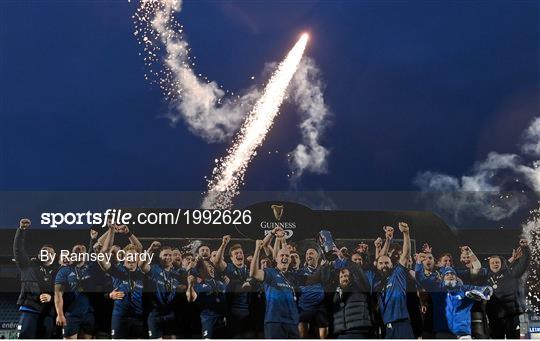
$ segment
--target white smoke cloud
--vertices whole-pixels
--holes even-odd
[[[519,183],[528,190],[540,191],[540,176],[539,161],[526,162],[523,156],[516,154],[502,154],[495,152],[490,152],[486,159],[476,163],[469,174],[458,177],[430,171],[419,173],[413,182],[423,191],[430,192],[434,195],[428,195],[434,208],[442,212],[452,214],[454,220],[459,221],[462,216],[473,216],[487,218],[493,221],[498,221],[511,216],[527,203],[525,195],[515,191],[511,184]],[[535,118],[524,133],[524,142],[520,149],[526,154],[540,157],[540,118]]]
[[[327,172],[327,158],[329,154],[329,150],[320,144],[321,135],[325,128],[328,124],[329,110],[324,100],[323,93],[323,84],[320,76],[320,72],[315,63],[311,58],[303,58],[302,62],[295,74],[290,87],[290,92],[293,102],[299,106],[301,116],[303,120],[300,127],[302,133],[303,143],[299,144],[291,153],[291,164],[293,172],[292,180],[295,181],[301,176],[305,170],[320,174]]]
[[[147,58],[157,58],[157,54],[162,48],[156,45],[159,41],[165,49],[165,53],[163,57],[164,71],[162,75],[161,85],[168,98],[172,99],[172,111],[166,114],[173,124],[181,120],[185,122],[191,132],[210,142],[219,142],[231,137],[241,124],[245,115],[245,109],[257,99],[259,95],[257,90],[253,89],[240,97],[226,98],[225,93],[216,82],[206,82],[196,75],[189,56],[188,42],[184,38],[181,27],[175,20],[173,15],[181,11],[182,0],[166,0],[164,1],[142,1],[140,13],[143,18],[142,22],[150,23],[142,39],[146,45],[146,49],[150,54]]]
[[[540,118],[535,118],[525,132],[523,138],[524,141],[521,147],[522,152],[529,155],[534,156],[540,156]]]
[[[189,55],[190,50],[189,45],[183,34],[183,28],[173,17],[182,10],[182,0],[143,0],[135,18],[136,34],[145,46],[145,61],[156,77],[166,97],[171,100],[171,110],[164,115],[174,124],[183,121],[191,132],[209,142],[224,142],[230,140],[240,127],[250,110],[261,95],[258,89],[254,87],[242,91],[240,95],[229,95],[216,82],[205,79],[193,69],[194,64]],[[292,179],[296,180],[306,171],[317,173],[326,173],[329,150],[320,144],[320,138],[329,118],[329,111],[324,101],[320,73],[314,61],[308,58],[303,58],[288,91],[291,101],[299,107],[302,120],[300,125],[302,141],[290,154],[290,165],[293,175]],[[163,70],[156,72],[155,67],[162,61]],[[265,68],[265,74],[269,74],[268,69],[276,63],[268,63]]]

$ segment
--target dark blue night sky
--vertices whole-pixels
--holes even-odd
[[[333,113],[332,122],[322,143],[331,149],[328,175],[305,175],[299,188],[309,190],[414,190],[413,179],[419,171],[432,170],[460,176],[489,151],[516,152],[520,135],[534,116],[540,115],[540,2],[350,1],[186,1],[180,17],[198,61],[197,70],[234,91],[262,81],[259,76],[266,62],[280,60],[304,29],[312,34],[307,54],[315,59],[323,73],[326,100]],[[0,0],[0,190],[204,190],[204,175],[210,175],[214,159],[223,154],[228,144],[208,144],[190,133],[182,123],[173,128],[161,115],[168,110],[158,87],[143,80],[145,69],[133,31],[132,17],[137,4],[124,1],[30,1]],[[253,190],[288,189],[286,153],[300,142],[294,108],[285,107],[246,176],[246,186]],[[277,149],[281,153],[267,155]]]

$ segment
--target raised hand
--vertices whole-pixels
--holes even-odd
[[[467,255],[470,255],[472,251],[471,250],[469,246],[461,246],[460,249],[461,253],[463,253]]]
[[[432,247],[426,242],[427,243],[423,243],[422,248],[422,252],[425,253],[432,253]]]
[[[285,232],[281,227],[279,228],[278,229],[275,234],[276,238],[284,238],[285,236]]]
[[[385,232],[385,238],[388,239],[393,239],[394,228],[390,226],[384,226],[383,229]]]
[[[97,238],[99,233],[97,233],[99,232],[93,229],[90,229],[90,237],[91,239],[95,239]]]
[[[399,230],[403,233],[408,233],[409,231],[409,227],[407,223],[403,222],[399,222],[398,225]]]
[[[226,235],[222,237],[222,245],[226,245],[230,242],[231,238],[231,236],[230,235]]]
[[[157,251],[160,247],[161,249],[161,243],[158,241],[153,241],[151,245],[150,244],[150,249],[153,251]]]
[[[358,244],[358,246],[356,250],[357,251],[360,253],[367,253],[368,249],[368,245],[366,243],[362,242],[363,243]]]
[[[22,218],[20,221],[19,226],[23,230],[28,228],[31,224],[31,223],[30,219],[26,218]]]
[[[116,232],[121,234],[125,234],[129,233],[129,228],[125,225],[116,225],[115,230]]]
[[[374,242],[375,247],[378,248],[382,248],[383,243],[382,238],[378,237]]]
[[[523,256],[523,251],[521,247],[516,248],[518,249],[513,250],[512,257],[514,261],[518,259]]]

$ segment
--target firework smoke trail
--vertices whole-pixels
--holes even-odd
[[[168,112],[167,116],[173,124],[182,119],[186,122],[190,131],[210,142],[223,141],[232,136],[243,120],[247,107],[252,107],[258,95],[257,91],[251,91],[241,96],[225,90],[215,82],[200,74],[194,73],[195,57],[191,57],[188,43],[184,38],[183,26],[173,16],[181,11],[182,1],[178,0],[142,0],[134,16],[135,35],[144,49],[144,61],[148,69],[145,78],[159,85],[165,98],[170,101],[171,105],[175,110]]]
[[[277,69],[270,79],[262,95],[246,119],[226,157],[221,160],[221,164],[214,169],[213,178],[209,183],[209,191],[203,202],[203,208],[229,208],[232,204],[232,198],[238,194],[238,188],[242,181],[247,167],[251,160],[256,154],[256,149],[260,146],[278,113],[286,92],[287,88],[299,65],[308,40],[308,35],[304,33],[289,53],[284,61],[280,63]]]
[[[196,57],[192,56],[190,47],[184,36],[184,27],[174,18],[182,9],[182,0],[142,0],[133,17],[134,35],[143,49],[141,55],[147,68],[145,79],[159,86],[165,98],[170,104],[169,110],[165,115],[173,125],[180,121],[184,121],[191,132],[209,142],[225,142],[234,136],[261,95],[260,91],[254,85],[240,94],[226,90],[220,85],[201,74],[194,72]],[[323,84],[318,67],[312,59],[303,57],[288,89],[288,100],[298,107],[301,118],[300,126],[302,141],[288,155],[291,172],[288,176],[292,185],[296,185],[305,171],[321,174],[327,172],[327,158],[330,151],[320,144],[323,132],[327,125],[330,113],[323,96]],[[275,63],[268,63],[265,69],[275,70]]]

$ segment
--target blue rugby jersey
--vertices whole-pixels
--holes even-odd
[[[226,291],[226,285],[221,281],[210,278],[194,285],[194,289],[197,294],[196,302],[201,306],[201,322],[203,322],[214,317],[224,316],[226,311],[226,299],[225,295]]]
[[[308,311],[312,310],[316,308],[323,302],[325,295],[324,289],[321,283],[317,281],[317,283],[302,285],[299,286],[300,292],[298,303],[298,307],[299,307],[301,311]],[[321,269],[305,266],[299,270],[296,274],[305,277],[312,276]]]
[[[231,293],[230,298],[229,304],[231,308],[231,312],[235,315],[240,316],[245,316],[249,315],[249,292],[245,291],[242,291],[242,286],[245,282],[249,276],[249,270],[246,265],[241,266],[243,267],[238,267],[231,263],[228,263],[224,272],[226,276],[230,279],[230,283],[227,287],[227,292]]]
[[[296,297],[291,279],[291,278],[284,277],[287,275],[274,268],[264,269],[264,285],[266,301],[265,323],[271,322],[298,325],[299,320],[298,311],[296,303]]]
[[[138,267],[135,271],[130,271],[120,264],[112,265],[108,272],[112,278],[114,288],[118,291],[122,291],[125,295],[123,299],[119,300],[114,300],[114,305],[112,315],[125,317],[134,316],[141,316],[143,313],[143,287],[144,275]]]
[[[176,289],[180,284],[180,277],[178,272],[171,270],[167,271],[159,264],[152,264],[150,270],[146,275],[150,278],[152,283],[153,283],[154,295],[155,300],[153,300],[154,304],[161,308],[168,306],[172,303],[176,295]]]
[[[64,315],[72,315],[81,316],[87,313],[94,312],[88,297],[85,291],[85,283],[91,279],[91,271],[88,264],[84,264],[83,266],[77,267],[73,265],[64,266],[60,267],[55,279],[55,285],[58,284],[62,285],[64,290]]]
[[[433,332],[450,332],[445,311],[446,291],[442,290],[440,285],[441,279],[441,275],[436,271],[431,272],[430,275],[426,276],[423,265],[417,263],[415,266],[416,279],[421,286],[423,288],[428,292],[432,299],[433,321]]]
[[[407,282],[408,270],[400,264],[398,263],[391,272],[385,282],[381,280],[380,276],[377,276],[371,279],[372,290],[376,292],[378,296],[378,303],[382,318],[385,324],[404,319],[409,319],[409,316],[407,306]]]

